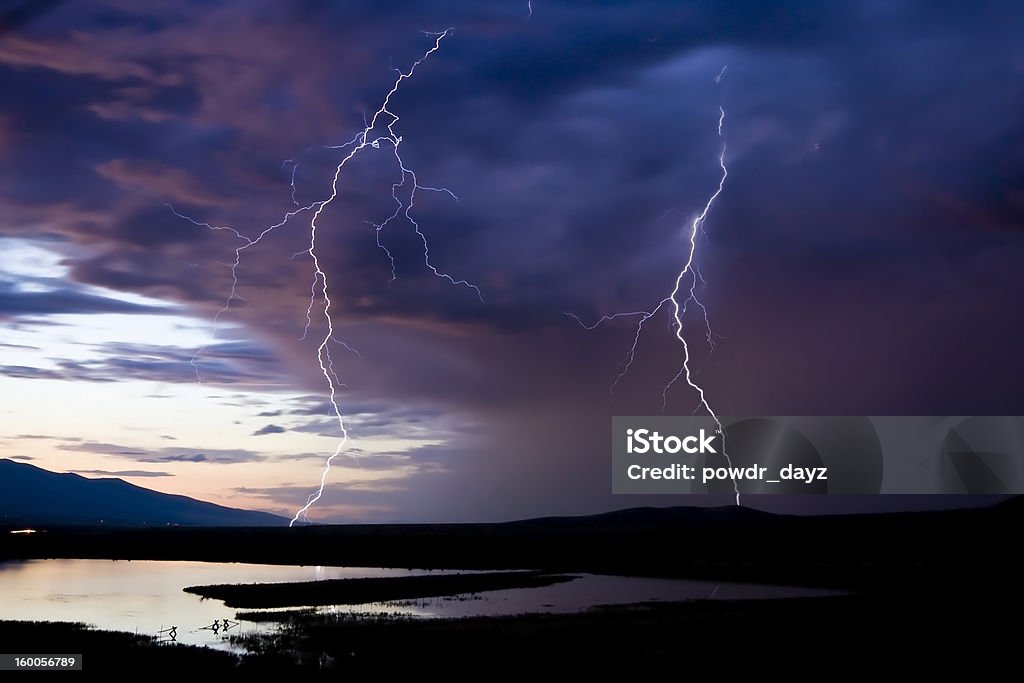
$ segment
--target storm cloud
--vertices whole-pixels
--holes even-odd
[[[452,33],[391,100],[404,162],[423,184],[452,192],[417,192],[414,209],[376,230],[396,210],[391,187],[403,179],[390,147],[369,148],[344,169],[337,197],[319,218],[318,258],[329,278],[336,337],[359,352],[328,344],[355,438],[412,437],[436,441],[407,455],[425,467],[377,492],[338,487],[336,520],[364,512],[376,519],[491,519],[594,511],[644,502],[610,496],[606,438],[611,415],[658,413],[664,384],[680,369],[666,314],[646,326],[629,373],[608,395],[636,333],[628,319],[585,330],[567,312],[590,324],[604,315],[650,308],[669,293],[686,254],[687,226],[717,185],[722,141],[730,176],[699,237],[700,296],[708,309],[717,345],[710,352],[700,319],[692,318],[695,373],[721,414],[1021,414],[1024,323],[1014,307],[1024,286],[1024,46],[1024,13],[1011,1],[971,3],[669,2],[536,1],[529,20],[523,2],[403,3],[384,13],[376,3],[242,2],[146,4],[109,1],[59,4],[0,26],[0,75],[6,97],[0,101],[0,235],[58,246],[69,272],[44,293],[0,280],[0,319],[149,311],[145,305],[97,295],[96,288],[159,300],[233,331],[198,357],[199,372],[212,384],[288,383],[310,400],[252,403],[253,413],[276,419],[255,433],[335,433],[317,351],[326,329],[308,252],[312,211],[299,211],[256,248],[243,250],[234,283],[230,266],[243,242],[225,226],[252,238],[300,207],[327,198],[342,149],[379,105],[396,75],[429,49],[441,29]],[[149,346],[110,340],[85,359],[52,357],[46,366],[4,363],[10,378],[113,382],[128,378],[182,384],[195,379],[194,350],[156,340]],[[142,461],[255,462],[264,457],[246,450],[172,449],[130,455],[99,443],[80,445]],[[309,486],[245,487],[282,506],[305,501]],[[668,395],[668,413],[692,412],[697,398],[678,383]],[[483,298],[430,272],[417,227],[429,242],[430,265],[479,287]]]

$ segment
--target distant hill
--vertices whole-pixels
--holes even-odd
[[[589,515],[533,518],[503,523],[508,526],[539,527],[654,527],[738,523],[747,523],[776,517],[771,513],[739,506],[701,507],[677,506],[673,507],[636,507]]]
[[[199,526],[277,526],[287,524],[287,519],[268,513],[230,508],[182,496],[157,492],[114,478],[90,479],[74,474],[56,473],[27,464],[0,458],[0,525],[89,525],[96,524],[134,526],[157,526],[176,525]]]

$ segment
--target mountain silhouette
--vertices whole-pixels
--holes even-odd
[[[268,513],[231,508],[179,495],[165,494],[134,485],[117,478],[90,479],[76,474],[55,473],[38,467],[0,458],[0,525],[84,525],[101,524],[119,526],[158,526],[175,525],[198,526],[267,526],[286,525],[287,519]]]

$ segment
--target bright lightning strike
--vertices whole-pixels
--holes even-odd
[[[334,451],[326,460],[317,490],[308,497],[306,504],[296,512],[288,526],[293,526],[322,497],[332,463],[343,450],[349,439],[348,429],[337,399],[338,384],[335,380],[329,354],[328,345],[334,337],[334,326],[330,311],[332,304],[329,294],[328,278],[320,263],[316,241],[319,217],[338,195],[338,185],[342,172],[349,161],[368,146],[376,150],[383,144],[390,144],[401,171],[401,181],[392,187],[392,195],[398,205],[395,214],[377,228],[378,242],[380,233],[384,226],[400,213],[413,227],[422,242],[425,266],[436,276],[452,283],[470,288],[483,300],[480,288],[464,279],[457,280],[449,274],[440,270],[431,262],[428,240],[411,214],[417,190],[443,192],[458,200],[450,190],[419,185],[415,172],[407,168],[398,150],[403,139],[393,129],[401,118],[390,110],[391,99],[398,91],[403,81],[412,78],[417,68],[440,48],[442,41],[451,33],[450,28],[440,33],[432,34],[435,38],[434,45],[405,72],[398,71],[398,75],[382,104],[359,135],[350,142],[351,149],[336,166],[330,196],[315,209],[310,224],[310,245],[308,251],[314,266],[313,289],[320,282],[320,292],[324,301],[323,314],[327,329],[317,349],[317,360],[329,387],[329,400],[341,433],[341,437]],[[405,205],[398,196],[398,188],[403,187],[408,180],[410,188]],[[379,120],[385,117],[391,120],[384,125],[385,131],[373,138]],[[391,261],[394,275],[394,258],[387,252]],[[313,301],[312,297],[308,311],[312,311]]]
[[[709,402],[704,388],[694,380],[690,364],[690,349],[684,331],[684,319],[691,304],[699,308],[703,317],[707,343],[713,348],[713,337],[707,309],[696,295],[697,283],[704,281],[695,264],[698,237],[714,204],[723,191],[728,174],[724,128],[726,114],[724,108],[720,106],[716,132],[722,143],[718,161],[721,172],[717,186],[701,210],[688,225],[688,249],[685,262],[675,279],[671,292],[651,309],[625,312],[603,316],[593,324],[585,324],[577,315],[570,313],[566,314],[586,329],[592,330],[604,323],[623,318],[638,318],[631,347],[627,353],[623,367],[610,387],[611,392],[628,373],[634,362],[645,324],[665,307],[671,308],[674,335],[682,347],[683,361],[681,367],[662,389],[662,413],[666,409],[669,390],[682,378],[690,388],[696,392],[699,400],[694,412],[703,409],[716,423],[718,432],[724,436],[724,427]],[[732,480],[736,504],[740,505],[740,494],[737,482]],[[715,78],[715,83],[719,83],[726,72],[726,65]],[[723,455],[731,468],[731,459],[723,445]],[[686,295],[680,302],[681,294],[685,291]]]
[[[283,167],[291,165],[290,182],[292,203],[296,208],[290,211],[277,223],[266,228],[253,239],[233,228],[201,222],[180,213],[168,204],[169,209],[178,217],[200,227],[215,231],[226,231],[243,242],[235,251],[235,259],[230,265],[232,284],[228,298],[213,319],[213,338],[216,338],[220,318],[229,310],[233,301],[239,300],[237,270],[241,262],[243,252],[256,246],[275,230],[282,227],[299,214],[310,213],[309,247],[293,255],[292,259],[307,254],[313,263],[313,275],[302,340],[309,335],[318,296],[323,302],[322,314],[326,330],[317,347],[317,361],[328,387],[332,417],[337,421],[340,438],[334,450],[326,460],[317,489],[309,495],[305,504],[296,512],[288,526],[293,526],[301,518],[308,520],[308,511],[322,497],[332,464],[349,442],[349,432],[338,398],[338,390],[344,387],[335,370],[329,347],[332,341],[361,358],[359,352],[337,337],[331,310],[333,303],[329,293],[328,275],[322,265],[317,243],[319,220],[326,209],[339,196],[339,186],[343,172],[348,163],[367,147],[377,151],[383,146],[390,146],[400,172],[400,180],[392,185],[392,197],[396,205],[395,212],[380,224],[374,224],[378,246],[385,252],[391,264],[393,280],[397,274],[394,256],[381,241],[381,233],[391,222],[403,219],[412,227],[422,244],[424,265],[434,276],[473,291],[479,300],[483,302],[482,292],[478,286],[464,279],[458,279],[437,267],[432,261],[428,238],[413,215],[417,191],[444,193],[457,202],[459,197],[446,188],[421,185],[415,172],[406,165],[400,154],[401,137],[394,129],[401,118],[391,110],[391,101],[405,81],[411,79],[418,67],[440,49],[442,41],[452,33],[451,28],[439,33],[426,33],[434,39],[433,45],[406,71],[395,69],[397,75],[379,108],[369,120],[364,122],[364,129],[346,143],[327,148],[348,151],[335,166],[330,194],[327,198],[302,206],[296,199],[296,184],[297,160],[285,160]],[[192,359],[198,381],[201,381],[197,358],[208,348],[209,343],[197,350]]]

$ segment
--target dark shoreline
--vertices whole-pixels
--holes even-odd
[[[9,651],[37,651],[43,642],[49,650],[84,654],[85,669],[95,674],[153,671],[177,675],[236,671],[261,675],[274,672],[330,670],[337,673],[405,674],[422,676],[431,671],[491,678],[507,670],[542,672],[556,669],[606,673],[609,667],[627,667],[633,671],[710,671],[732,680],[738,672],[761,674],[778,670],[833,680],[836,673],[865,670],[875,676],[891,665],[916,675],[928,670],[948,674],[951,667],[971,667],[974,674],[997,671],[996,666],[1013,665],[1018,640],[1016,631],[993,617],[991,603],[958,597],[944,601],[918,596],[899,597],[855,596],[758,601],[651,603],[598,608],[574,614],[533,614],[455,619],[357,618],[348,615],[294,614],[283,629],[270,634],[236,637],[231,640],[249,652],[243,655],[190,646],[160,644],[149,638],[125,633],[86,630],[77,625],[31,622],[0,622],[0,639]]]
[[[697,509],[693,508],[639,509],[589,517],[530,520],[500,524],[356,525],[291,528],[85,527],[44,528],[37,534],[14,535],[0,531],[0,560],[62,558],[139,560],[180,560],[272,564],[465,570],[542,570],[553,573],[587,573],[699,579],[732,582],[829,588],[861,592],[928,591],[951,580],[988,585],[1016,585],[1023,568],[1013,539],[1024,522],[1024,497],[986,508],[930,512],[818,517],[779,516],[740,508]]]
[[[99,673],[118,674],[121,678],[128,672],[135,674],[155,671],[176,673],[190,671],[226,672],[234,669],[239,661],[238,657],[226,652],[195,646],[161,644],[154,637],[123,632],[93,629],[84,624],[71,622],[0,621],[0,640],[6,653],[57,653],[82,655],[83,671],[88,675]]]

